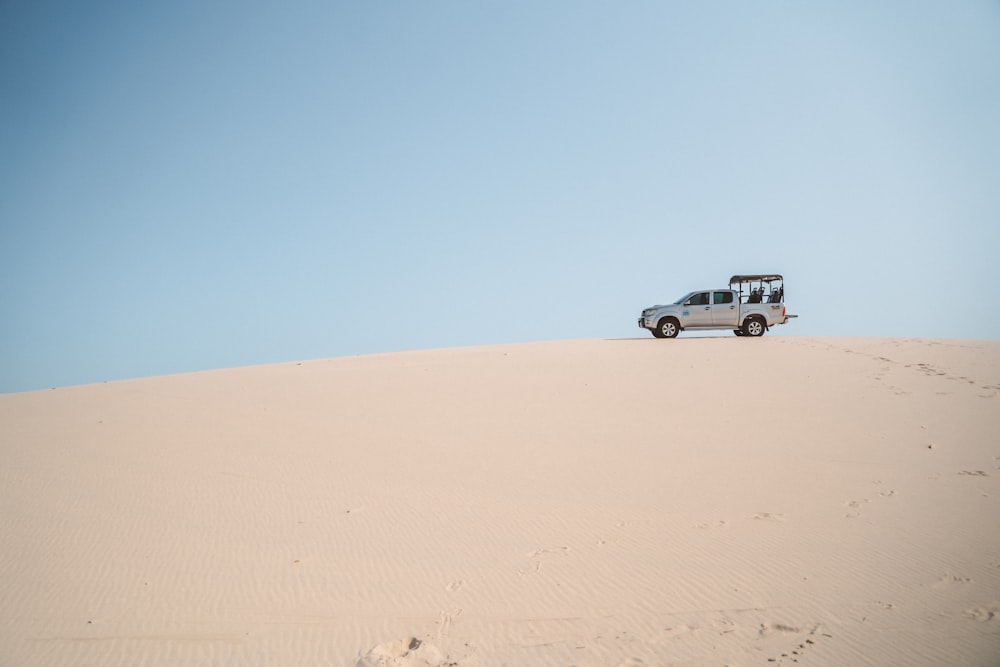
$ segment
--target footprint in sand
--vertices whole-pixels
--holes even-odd
[[[664,628],[665,635],[669,638],[674,638],[700,631],[700,627],[691,625],[684,623],[673,626]]]
[[[465,584],[464,580],[458,579],[447,584],[446,590],[450,592],[454,592],[462,588]]]
[[[785,519],[783,514],[768,513],[764,512],[765,513],[758,513],[754,514],[752,518],[755,520],[772,521],[784,521]]]
[[[994,604],[986,606],[978,607],[966,610],[965,615],[978,622],[989,622],[1000,618],[1000,606]]]
[[[849,509],[845,515],[846,518],[858,518],[862,514],[860,510],[863,504],[870,503],[869,499],[864,499],[860,500],[855,500],[849,501],[845,506]]]
[[[786,659],[797,663],[799,658],[803,656],[816,642],[810,637],[830,637],[827,633],[818,634],[819,624],[814,625],[810,628],[801,628],[778,623],[772,624],[761,624],[758,634],[760,639],[771,641],[782,641],[783,638],[798,635],[798,639],[791,639],[794,643],[783,651],[779,657],[768,658],[769,663],[783,663]]]
[[[766,637],[783,633],[789,633],[793,634],[803,632],[802,628],[787,625],[779,623],[768,623],[764,624],[761,624],[757,634],[761,637]]]
[[[972,582],[971,578],[957,575],[947,574],[938,579],[932,586],[934,588],[942,588],[951,586],[968,584]]]
[[[565,555],[569,551],[569,547],[563,546],[562,547],[552,548],[539,548],[527,554],[528,558],[535,558],[549,554]]]
[[[451,611],[441,611],[439,617],[438,623],[437,638],[439,639],[446,638],[449,636],[454,619],[461,615],[464,609],[459,608]]]
[[[846,518],[859,518],[862,514],[861,509],[863,505],[871,502],[870,499],[865,498],[860,500],[852,500],[844,504],[848,511],[844,514]],[[897,493],[891,489],[883,489],[878,492],[880,497],[885,498],[893,498]],[[881,480],[874,480],[871,484],[878,485],[882,485]]]
[[[533,561],[528,564],[518,568],[517,572],[519,576],[524,576],[536,573],[540,571],[541,564],[540,561]]]
[[[543,558],[554,555],[566,555],[570,549],[566,546],[554,548],[541,548],[533,550],[526,555],[532,562],[518,568],[518,576],[524,576],[530,574],[537,573],[541,568]]]
[[[419,667],[440,665],[445,656],[435,647],[415,637],[405,638],[380,644],[374,647],[367,653],[356,660],[355,667]]]

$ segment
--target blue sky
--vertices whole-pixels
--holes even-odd
[[[1000,310],[992,287],[1000,241],[1000,2],[929,2],[440,2],[60,2],[9,0],[0,8],[0,392],[282,361],[411,349],[572,338],[647,336],[634,325],[640,309],[699,288],[722,286],[734,272],[783,272],[790,309],[801,318],[771,334],[1000,338]]]

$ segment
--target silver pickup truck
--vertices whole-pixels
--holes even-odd
[[[787,314],[784,298],[783,277],[776,274],[759,275],[737,275],[730,278],[729,289],[700,290],[686,294],[672,304],[654,306],[644,309],[638,321],[639,327],[650,330],[656,338],[675,338],[681,330],[707,330],[730,329],[738,336],[760,337],[772,326],[785,323],[796,316]]]

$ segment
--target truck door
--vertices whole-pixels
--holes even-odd
[[[738,324],[739,314],[739,305],[734,297],[734,292],[728,291],[717,291],[713,292],[711,309],[712,317],[712,322],[714,326],[723,326],[736,328]]]
[[[702,292],[693,294],[683,305],[682,316],[682,326],[687,327],[707,327],[712,325],[711,301],[711,292]]]

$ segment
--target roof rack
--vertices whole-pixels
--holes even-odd
[[[729,285],[749,283],[752,282],[764,282],[769,283],[779,281],[783,281],[783,277],[778,274],[762,274],[758,275],[735,275],[730,278]]]

